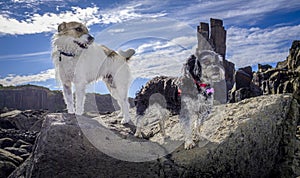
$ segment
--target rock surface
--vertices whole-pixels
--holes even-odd
[[[165,149],[174,140],[182,140],[182,134],[177,116],[173,116],[165,122],[168,139],[162,140],[156,122],[149,122],[143,131],[149,140],[133,138],[135,125],[121,125],[116,112],[102,116],[77,117],[66,114],[50,114],[46,116],[39,136],[36,142],[33,155],[29,158],[16,170],[9,177],[17,177],[86,177],[293,177],[299,174],[299,168],[293,166],[297,160],[294,155],[298,150],[296,138],[297,123],[299,118],[299,103],[289,95],[271,95],[247,99],[237,103],[216,106],[210,118],[205,122],[201,129],[201,137],[197,147],[191,150],[185,150],[181,144],[173,149],[169,149],[165,156],[144,162],[133,162],[116,159],[103,153],[109,151],[122,150],[121,154],[113,157],[128,155],[140,157],[144,156],[136,153],[142,153],[155,155],[159,148]],[[143,150],[143,144],[153,143],[153,150]],[[125,142],[122,147],[116,142]],[[98,149],[99,143],[102,148]],[[131,111],[132,116],[135,111]]]
[[[32,151],[33,145],[38,134],[41,128],[43,120],[43,116],[48,112],[40,110],[34,111],[30,110],[22,111],[18,110],[6,111],[2,110],[2,114],[0,114],[0,177],[6,177],[18,167],[29,157]]]

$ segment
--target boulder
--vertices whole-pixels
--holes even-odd
[[[27,146],[32,144],[29,143],[24,141],[19,139],[20,140],[18,140],[14,143],[13,147],[17,148],[21,148],[23,146]]]
[[[163,139],[158,131],[157,122],[148,122],[142,134],[149,136],[147,140],[133,137],[135,125],[121,125],[116,112],[111,114],[96,117],[78,116],[60,113],[47,115],[31,156],[17,169],[9,177],[70,177],[75,178],[80,177],[295,177],[297,168],[291,166],[294,161],[295,145],[295,134],[299,118],[299,103],[289,95],[279,95],[262,96],[244,100],[237,103],[215,106],[211,115],[201,128],[201,135],[199,139],[198,146],[190,150],[184,150],[182,143],[182,133],[177,115],[168,119],[165,124],[167,138]],[[135,115],[132,109],[130,114]]]
[[[1,138],[0,141],[0,148],[2,148],[2,149],[6,147],[10,147],[14,145],[14,140],[10,138]]]
[[[234,63],[231,62],[225,59],[224,58],[223,63],[225,71],[225,76],[226,84],[227,92],[232,89],[233,86],[235,81],[234,78],[235,71],[235,67]]]
[[[258,64],[258,71],[260,72],[264,72],[268,70],[268,69],[272,69],[272,66],[268,64],[262,65],[263,64]]]
[[[229,102],[231,103],[238,102],[245,99],[253,97],[255,97],[259,96],[263,94],[261,89],[256,85],[252,83],[249,83],[251,84],[247,87],[243,87],[237,90],[236,90],[234,85],[233,89],[230,91],[229,96]]]
[[[7,148],[4,148],[4,150],[9,151],[9,152],[14,154],[15,155],[20,156],[28,153],[28,151],[26,149],[22,148],[9,147],[5,147]]]
[[[37,136],[39,132],[35,131],[18,130],[12,129],[0,129],[0,138],[10,138],[16,141],[20,139],[31,144],[33,144],[34,143]]]
[[[26,130],[39,131],[42,122],[38,122],[38,121],[43,119],[43,115],[44,115],[48,112],[46,111],[40,110],[34,111],[36,110],[27,110],[23,111],[17,110],[13,110],[8,112],[0,114],[0,128],[7,129]],[[37,126],[38,124],[36,123],[40,123],[39,126],[38,128]]]
[[[240,68],[236,71],[234,76],[235,80],[235,83],[232,89],[229,91],[228,96],[228,102],[232,103],[241,101],[242,100],[248,98],[259,96],[263,94],[263,93],[259,86],[259,79],[256,74],[255,72],[253,75],[252,70],[252,68],[250,66],[246,66],[248,67]]]
[[[249,87],[253,77],[252,70],[253,69],[249,66],[242,68],[240,68],[236,71],[234,76],[235,80],[236,90],[241,89],[239,88]]]
[[[10,173],[14,170],[23,162],[23,158],[22,158],[11,153],[3,149],[0,149],[0,177],[5,177],[9,176]]]

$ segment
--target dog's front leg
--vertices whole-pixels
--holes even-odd
[[[179,118],[180,116],[180,122],[182,126],[182,128],[184,131],[184,135],[185,139],[184,148],[186,149],[190,149],[194,147],[195,145],[195,143],[192,138],[192,130],[193,128],[191,126],[191,121],[190,114],[187,112],[190,112],[186,109],[182,108],[181,111]]]
[[[74,111],[74,106],[73,99],[72,86],[71,82],[65,82],[63,85],[63,94],[66,105],[67,105],[67,109],[68,113],[72,113],[73,115]]]
[[[76,102],[75,106],[76,104],[75,114],[80,115],[82,115],[84,112],[85,95],[85,90],[86,86],[85,84],[75,84],[75,94]]]

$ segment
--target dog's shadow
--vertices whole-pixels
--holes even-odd
[[[121,124],[121,118],[117,118],[118,112],[114,112],[107,114],[103,115],[97,114],[86,113],[80,123],[83,124],[84,122],[91,123],[96,127],[100,127],[108,132],[112,133],[119,138],[128,140],[134,142],[151,142],[156,143],[160,145],[171,144],[175,144],[172,142],[179,142],[183,143],[184,139],[183,134],[184,133],[177,131],[180,130],[180,125],[176,117],[169,118],[166,122],[167,135],[163,137],[161,134],[159,125],[158,121],[146,122],[144,127],[142,131],[142,138],[138,138],[134,136],[136,129],[134,117],[129,123],[125,124]],[[203,137],[199,137],[195,139],[195,143],[199,145],[195,147],[204,147],[211,142]],[[175,130],[177,132],[172,132]]]
[[[118,118],[117,116],[118,112],[114,112],[105,114],[91,113],[85,113],[84,116],[87,119],[91,121],[96,125],[100,127],[103,127],[111,131],[118,136],[123,139],[129,139],[133,141],[143,141],[140,139],[135,137],[134,134],[136,130],[136,126],[134,125],[134,121],[131,120],[130,122],[125,124],[121,124],[121,122],[122,118]]]

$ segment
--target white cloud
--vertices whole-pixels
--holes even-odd
[[[82,21],[87,22],[87,24],[99,22],[99,9],[96,7],[89,7],[84,9],[77,7],[73,7],[71,11],[67,11],[60,14],[49,13],[41,14],[35,14],[28,18],[23,20],[18,20],[11,18],[6,15],[0,15],[0,23],[2,24],[0,27],[0,33],[7,34],[31,34],[38,33],[55,31],[58,24],[64,21]]]
[[[134,78],[140,77],[147,78],[151,78],[158,75],[176,76],[180,75],[182,66],[185,60],[195,49],[195,45],[197,45],[197,41],[196,30],[185,23],[168,18],[163,17],[161,18],[145,18],[138,21],[134,20],[124,22],[113,25],[108,28],[103,30],[96,35],[96,41],[101,44],[103,44],[115,50],[120,48],[124,50],[127,48],[135,48],[136,53],[130,63],[131,68]],[[121,29],[122,29],[122,33],[116,33]]]
[[[39,74],[29,75],[17,75],[11,74],[4,78],[0,79],[0,84],[2,84],[4,86],[12,86],[25,84],[35,82],[42,82],[50,79],[54,79],[55,77],[55,70],[53,69],[48,69],[48,70],[40,72]]]
[[[237,67],[242,67],[250,65],[250,66],[257,65],[257,63],[271,63],[281,61],[285,59],[288,54],[289,48],[293,40],[299,38],[300,25],[295,26],[289,26],[273,28],[262,29],[258,28],[250,28],[250,29],[234,27],[230,27],[227,31],[227,59],[235,63]]]
[[[176,38],[170,41],[152,41],[142,44],[136,49],[136,53],[134,57],[130,62],[130,65],[133,77],[134,78],[142,77],[143,78],[152,78],[159,75],[173,76],[177,76],[181,75],[181,69],[187,57],[192,54],[192,48],[183,48],[183,46],[178,43],[171,42],[173,41],[178,41],[178,39]],[[185,38],[189,40],[189,37]],[[183,37],[180,38],[183,39]]]
[[[121,33],[125,31],[126,30],[121,28],[119,29],[113,29],[107,31],[110,33]]]
[[[22,54],[6,55],[0,56],[0,61],[5,60],[20,60],[22,58],[33,57],[45,55],[49,55],[50,53],[50,51],[41,51],[43,52],[38,52],[30,53]]]
[[[2,24],[0,27],[0,34],[10,34],[14,35],[27,34],[32,34],[46,32],[51,32],[56,30],[58,24],[64,21],[80,21],[84,23],[88,26],[99,23],[104,24],[118,23],[143,17],[149,17],[153,18],[163,16],[165,15],[160,13],[148,14],[141,14],[136,12],[136,8],[140,5],[123,5],[125,6],[120,6],[110,9],[101,9],[96,6],[84,8],[76,7],[72,7],[71,10],[58,13],[45,12],[44,14],[38,14],[38,13],[23,15],[26,17],[22,20],[18,20],[10,16],[13,15],[8,11],[0,13],[0,23]]]
[[[195,36],[195,44],[196,42],[196,31],[185,23],[169,18],[162,17],[160,18],[154,18],[148,17],[150,18],[145,18],[137,20],[129,20],[125,22],[115,24],[99,32],[95,37],[97,42],[108,46],[114,49],[119,47],[120,45],[132,40],[147,38],[153,38],[165,40],[169,41],[178,38],[177,40],[181,39],[178,37]],[[176,41],[179,42],[186,48],[186,42],[182,41]],[[118,30],[122,29],[122,33],[116,33],[116,31],[120,31]]]

